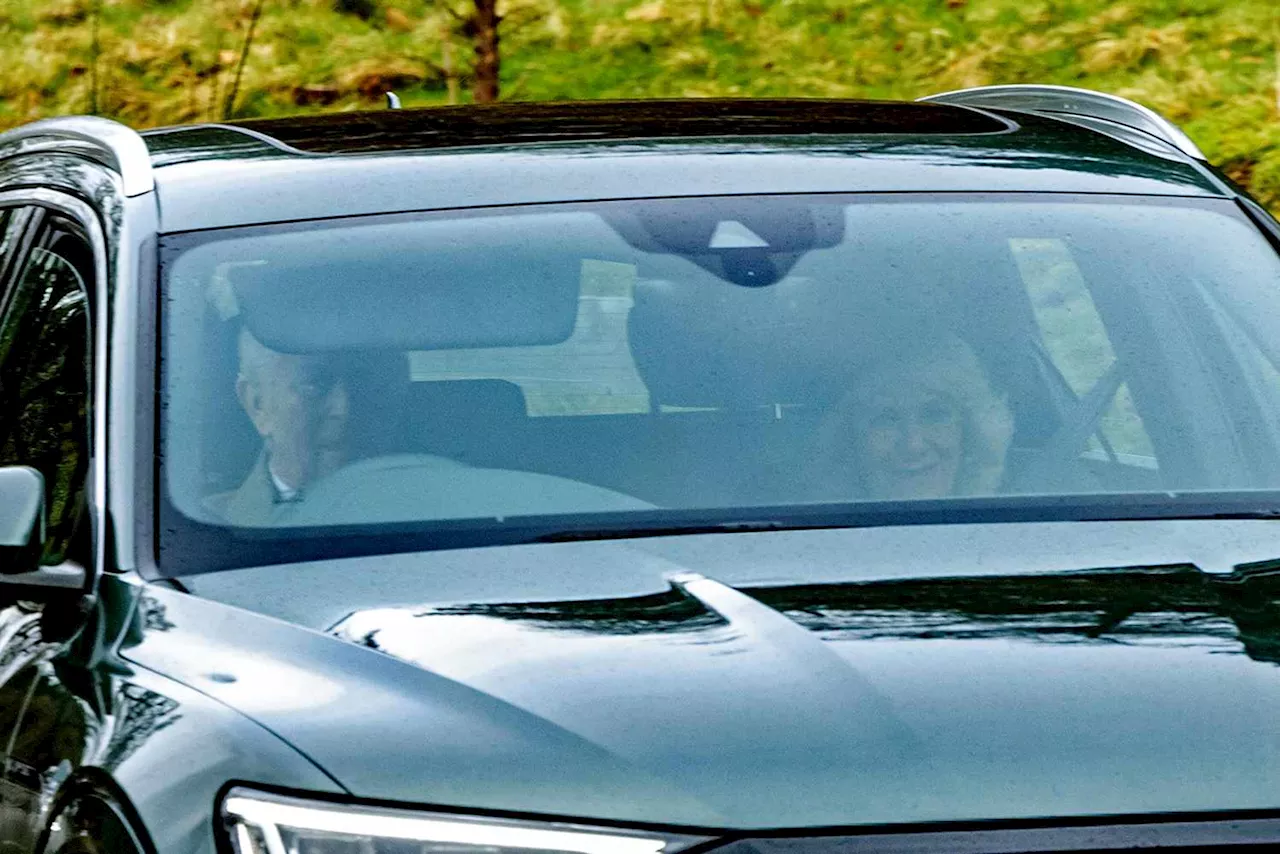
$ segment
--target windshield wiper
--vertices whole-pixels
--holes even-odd
[[[1073,496],[1053,496],[1061,505],[1056,513],[1034,499],[1002,505],[997,501],[979,499],[958,506],[949,502],[912,502],[903,506],[860,507],[852,509],[845,505],[807,508],[808,512],[791,518],[728,519],[724,521],[692,520],[684,524],[665,522],[610,528],[561,528],[529,537],[528,542],[573,542],[692,535],[815,530],[919,524],[1074,521],[1107,522],[1150,520],[1280,520],[1280,504],[1273,507],[1250,504],[1234,509],[1211,502],[1191,502],[1172,500],[1176,497],[1166,492],[1160,500],[1129,504],[1109,501],[1102,506],[1071,507]]]
[[[1272,509],[1255,509],[1235,511],[1223,511],[1205,514],[1200,514],[1192,516],[1180,516],[1175,518],[1234,520],[1273,520],[1280,519],[1280,508]]]
[[[689,535],[764,532],[824,529],[847,526],[846,524],[806,522],[787,522],[779,520],[734,520],[718,523],[702,523],[681,525],[644,526],[607,529],[576,529],[556,531],[538,536],[536,542],[570,542],[644,538]]]

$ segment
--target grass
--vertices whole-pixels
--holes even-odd
[[[906,98],[962,86],[996,83],[1043,82],[1089,87],[1134,98],[1178,121],[1211,158],[1275,210],[1280,210],[1279,5],[1270,0],[629,0],[511,0],[505,11],[503,96],[523,100],[679,96],[809,96]],[[469,47],[437,0],[380,0],[378,12],[367,21],[334,12],[330,0],[267,0],[235,106],[241,117],[378,106],[382,90],[394,88],[408,107],[449,102],[449,65],[466,99]],[[101,0],[97,101],[100,113],[142,127],[220,117],[254,0]],[[85,112],[91,106],[93,0],[0,0],[0,128],[60,113]]]

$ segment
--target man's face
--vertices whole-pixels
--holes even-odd
[[[301,488],[342,464],[345,459],[346,430],[348,418],[348,398],[346,386],[333,372],[322,357],[276,353],[252,342],[258,350],[250,354],[254,361],[252,366],[245,365],[242,347],[242,371],[236,387],[241,402],[263,440],[268,452],[272,473],[293,488]]]

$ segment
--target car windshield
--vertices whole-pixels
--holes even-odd
[[[160,564],[173,574],[356,553],[688,530],[840,523],[860,519],[979,519],[1004,510],[1044,519],[1087,501],[1092,518],[1129,516],[1145,494],[1174,507],[1188,495],[1226,513],[1240,495],[1267,507],[1280,483],[1280,263],[1273,248],[1233,204],[1224,200],[1052,195],[834,195],[706,197],[404,214],[190,233],[163,240]]]

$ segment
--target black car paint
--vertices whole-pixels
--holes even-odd
[[[143,138],[156,146],[156,176],[163,232],[398,211],[665,196],[834,192],[1058,192],[1201,196],[1226,195],[1225,186],[1207,171],[1184,160],[1155,157],[1110,138],[1033,116],[1018,116],[1016,131],[962,135],[887,133],[858,135],[722,136],[588,140],[569,137],[565,141],[334,155],[291,153],[225,127],[153,132]],[[237,194],[219,193],[230,179],[237,183]],[[359,188],[358,192],[332,193],[334,187]]]
[[[76,683],[66,664],[44,666],[49,705],[95,729],[92,696],[110,696],[121,724],[87,752],[129,792],[149,792],[158,773],[178,773],[180,782],[137,802],[147,829],[169,828],[177,814],[204,815],[215,792],[202,781],[220,775],[382,801],[614,821],[742,830],[1268,808],[1277,780],[1272,708],[1280,696],[1280,623],[1268,521],[1031,524],[1018,544],[1004,525],[788,533],[496,548],[455,555],[407,555],[379,574],[373,558],[300,568],[292,586],[311,589],[312,621],[270,604],[290,586],[275,567],[193,579],[198,595],[108,577],[101,606],[132,609],[113,652],[91,669],[102,682]],[[549,560],[564,568],[564,578],[511,583],[523,567]],[[817,584],[786,584],[776,575],[786,554],[803,565]],[[472,562],[431,600],[433,567]],[[739,565],[735,587],[694,579],[689,571],[727,572]],[[260,596],[262,614],[220,602],[233,589],[242,600]],[[57,768],[53,756],[30,764],[37,778]],[[320,625],[355,600],[361,607],[332,626]],[[1172,556],[1196,554],[1213,573]],[[1047,547],[1021,561],[1029,542]]]
[[[306,679],[323,669],[336,684],[357,685],[371,716],[404,717],[405,725],[373,728],[377,748],[369,751],[324,733],[315,711],[246,711],[292,741],[363,797],[564,814],[751,828],[1265,806],[1272,786],[1269,696],[1280,687],[1274,663],[1274,583],[1264,571],[1274,534],[1269,522],[1140,522],[1024,525],[964,526],[786,533],[516,547],[345,561],[302,567],[291,585],[270,567],[189,579],[197,593],[335,634],[353,645],[343,649],[313,634],[305,640]],[[467,750],[466,775],[452,774],[447,782],[411,770],[458,763],[431,735],[437,727],[420,703],[447,695],[414,687],[441,676],[499,703],[518,729],[488,750]],[[581,740],[560,752],[578,786],[566,789],[555,766],[542,785],[461,790],[476,763],[524,769],[525,746],[508,758],[505,745],[546,727]],[[297,632],[237,611],[218,636],[243,638],[254,649],[278,649]],[[209,623],[218,607],[170,594],[194,628]],[[619,791],[613,768],[585,763],[598,750],[636,773]],[[728,582],[707,596],[680,579],[690,571]],[[129,654],[144,662],[164,651],[142,645]],[[531,576],[531,566],[559,566],[557,578]],[[475,710],[468,721],[498,721],[499,710]],[[192,665],[164,659],[166,673],[192,672]],[[651,779],[677,795],[654,802]],[[991,791],[999,790],[999,816],[991,814]],[[376,692],[362,681],[382,673]]]
[[[70,643],[47,642],[42,635],[55,607],[7,604],[0,612],[3,618],[23,620],[25,631],[5,643],[6,665],[23,662],[0,688],[13,699],[0,706],[6,737],[19,728],[9,752],[0,815],[0,835],[5,851],[31,851],[52,816],[85,800],[109,804],[143,841],[142,853],[177,851],[212,851],[211,808],[223,781],[243,776],[281,785],[301,786],[321,792],[342,792],[334,781],[280,739],[214,699],[161,674],[132,665],[120,655],[151,633],[167,630],[163,609],[140,597],[140,588],[115,575],[104,576],[82,632]]]
[[[976,137],[734,139],[541,143],[510,151],[444,151],[428,155],[304,156],[206,131],[171,131],[157,158],[158,198],[122,200],[108,170],[75,157],[12,158],[0,164],[0,187],[58,187],[95,203],[111,242],[135,266],[111,286],[146,322],[112,342],[113,368],[139,380],[132,422],[113,425],[115,440],[111,470],[140,490],[114,499],[128,537],[113,540],[90,596],[35,604],[6,589],[3,670],[0,737],[14,733],[0,810],[0,850],[28,851],[49,816],[108,803],[154,852],[213,852],[215,798],[229,780],[327,795],[496,811],[740,828],[978,818],[1274,808],[1276,733],[1266,698],[1278,689],[1271,522],[1077,523],[1052,536],[1031,523],[908,528],[895,549],[876,548],[894,529],[701,536],[645,541],[498,547],[451,556],[493,570],[473,590],[425,568],[450,556],[399,555],[266,570],[232,591],[238,572],[191,581],[199,596],[137,577],[152,562],[149,476],[154,295],[144,271],[160,231],[418,208],[595,198],[712,192],[818,192],[826,189],[1121,192],[1162,195],[1230,195],[1201,169],[1042,119],[1018,116],[1016,133]],[[483,656],[431,661],[429,646],[450,618],[475,625]],[[376,627],[349,641],[332,635],[379,615],[423,626],[414,642],[392,648]],[[782,770],[791,776],[737,804],[720,779]],[[521,573],[551,553],[593,571],[572,584]],[[501,670],[509,648],[491,642],[513,626],[542,670]],[[281,695],[286,677],[360,692],[357,704],[322,703],[323,692]],[[317,577],[347,577],[329,601],[281,602]],[[670,585],[669,572],[694,572],[730,583],[700,597]],[[378,589],[379,567],[417,574],[412,596]],[[684,752],[711,749],[702,768],[685,765]],[[1042,754],[1042,765],[1015,760],[1017,745]],[[877,777],[858,779],[848,769],[868,758]],[[1112,697],[1114,717],[1094,701],[1095,691]],[[505,187],[486,180],[495,169],[510,170]],[[861,707],[868,730],[840,712]],[[916,777],[890,778],[903,759]],[[872,555],[881,558],[879,574],[861,569]],[[982,651],[952,659],[957,644]],[[246,194],[220,193],[233,178]],[[686,729],[663,726],[678,711]],[[925,797],[951,793],[952,807]],[[600,715],[603,697],[618,713]]]
[[[485,106],[447,107],[426,112],[386,111],[364,113],[357,117],[335,114],[241,121],[234,126],[267,136],[276,146],[314,154],[342,154],[498,145],[506,146],[571,140],[592,141],[703,137],[724,138],[726,127],[737,137],[802,135],[808,137],[859,134],[944,134],[949,137],[1001,133],[1014,129],[1017,125],[982,111],[938,104],[814,99],[793,100],[719,99],[687,100],[594,101],[565,104],[532,102]]]

